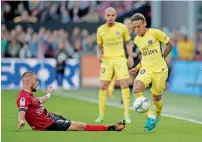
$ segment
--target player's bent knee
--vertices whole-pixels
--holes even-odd
[[[127,88],[128,88],[128,80],[126,79],[122,79],[124,80],[120,80],[120,86],[122,89]]]
[[[137,80],[138,81],[135,81],[133,89],[134,91],[134,93],[139,93],[144,91],[145,87],[143,83],[141,81]]]

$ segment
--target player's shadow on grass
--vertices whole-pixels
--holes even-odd
[[[27,132],[35,132],[35,131],[28,129],[18,130],[20,129],[13,129],[10,131],[5,131],[8,132],[24,132],[22,133]]]
[[[137,135],[139,135],[152,134],[156,132],[154,131],[147,132],[145,131],[134,131],[136,132],[132,131],[126,131],[122,132],[122,133],[130,135],[135,135],[133,134]]]

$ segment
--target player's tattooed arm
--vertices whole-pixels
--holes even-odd
[[[126,41],[126,46],[128,54],[128,66],[131,68],[133,66],[134,62],[132,54],[133,54],[133,48],[131,42],[131,40],[127,40],[129,41]]]
[[[98,44],[97,49],[97,57],[100,63],[101,62],[102,62],[103,48],[103,46]]]
[[[166,45],[166,48],[163,55],[164,57],[164,59],[168,56],[174,45],[172,41],[170,39],[169,41]]]

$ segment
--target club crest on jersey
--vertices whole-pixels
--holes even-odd
[[[148,44],[152,45],[150,44],[152,44],[152,40],[148,40]]]
[[[118,31],[117,30],[116,35],[120,35],[120,32]]]
[[[23,97],[20,99],[20,106],[23,107],[25,106],[26,99]]]

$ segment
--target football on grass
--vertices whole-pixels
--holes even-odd
[[[150,102],[149,101],[146,97],[143,96],[138,98],[134,101],[133,105],[134,109],[138,112],[140,113],[144,113],[147,112],[150,106]]]

